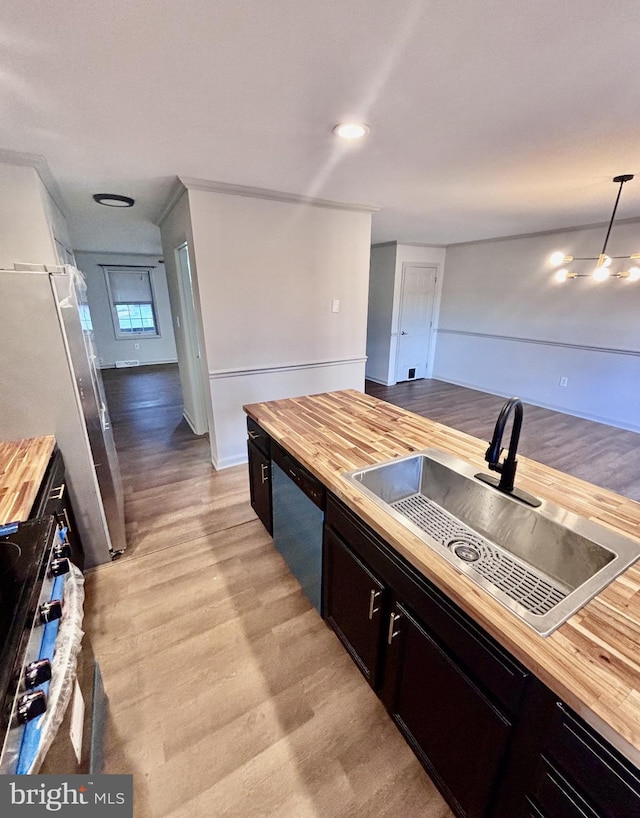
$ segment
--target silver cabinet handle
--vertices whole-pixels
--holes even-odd
[[[65,485],[63,482],[59,487],[53,489],[49,497],[49,500],[58,500],[62,498],[64,494],[65,490]]]
[[[269,471],[269,465],[267,464],[261,464],[261,479],[263,484],[267,482],[269,478],[268,469]]]
[[[62,512],[64,516],[66,524],[67,530],[67,531],[71,532],[73,530],[70,524],[68,515],[66,507],[63,507]]]
[[[380,595],[380,592],[372,589],[370,592],[370,596],[368,618],[368,619],[372,621],[374,613],[378,612],[380,608],[376,607],[374,608],[376,598]]]
[[[387,638],[388,645],[391,645],[393,640],[400,632],[399,630],[395,631],[394,632],[395,622],[401,618],[400,614],[391,613],[390,616],[389,626],[388,633],[388,640]]]
[[[259,438],[260,436],[259,434],[251,430],[248,430],[248,434],[251,439],[254,440]]]

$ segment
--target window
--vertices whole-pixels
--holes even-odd
[[[79,310],[79,314],[82,327],[85,332],[92,332],[93,330],[92,322],[89,307],[88,305],[80,302],[78,306]]]
[[[106,267],[105,272],[112,310],[115,333],[117,338],[128,338],[133,336],[154,337],[160,336],[156,316],[156,309],[150,269],[130,268],[110,268]]]

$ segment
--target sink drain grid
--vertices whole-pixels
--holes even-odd
[[[411,521],[447,550],[453,561],[465,564],[471,573],[475,572],[533,614],[542,616],[567,596],[567,592],[559,585],[553,583],[528,566],[465,526],[457,519],[421,494],[416,494],[393,503],[392,507]]]

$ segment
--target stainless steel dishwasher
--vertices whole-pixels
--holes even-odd
[[[322,554],[322,544],[324,513],[326,494],[325,487],[281,447],[272,442],[272,478],[273,536],[275,545],[300,583],[304,594],[321,614]]]

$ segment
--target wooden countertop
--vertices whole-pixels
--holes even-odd
[[[55,436],[44,436],[35,438],[14,441],[0,441],[0,525],[8,523],[26,520],[30,513],[55,446]]]
[[[434,552],[341,477],[341,473],[432,446],[449,452],[486,471],[484,456],[487,443],[354,390],[335,392],[247,405],[244,410],[275,439],[411,563],[444,592],[630,760],[640,767],[640,563],[636,563],[550,636],[543,638]],[[552,501],[585,518],[593,520],[640,542],[640,504],[520,456],[516,484],[535,496]]]

